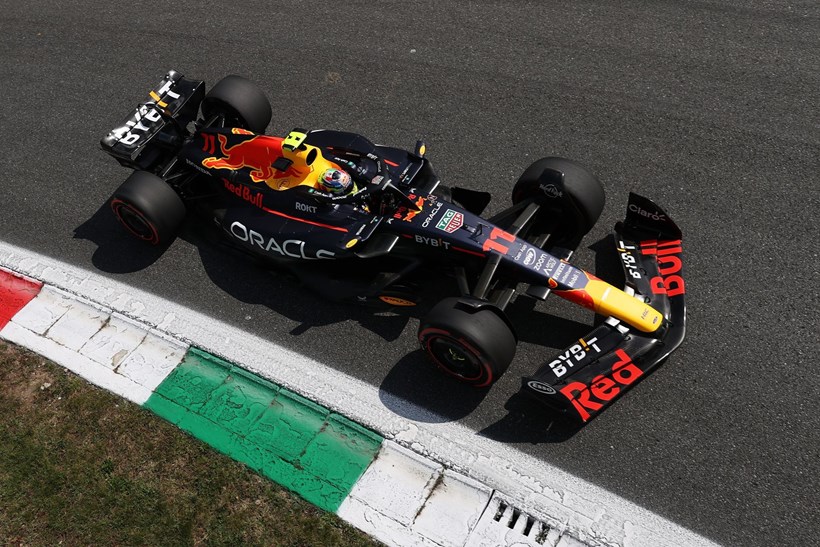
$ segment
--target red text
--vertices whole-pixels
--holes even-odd
[[[685,294],[685,284],[682,276],[678,275],[682,268],[682,261],[680,257],[682,249],[680,240],[668,241],[659,241],[652,240],[641,242],[641,254],[646,255],[656,255],[659,268],[659,275],[650,279],[651,289],[654,294],[665,294],[670,297]]]
[[[589,420],[592,412],[597,412],[602,409],[604,405],[619,395],[623,386],[628,386],[637,380],[643,373],[632,361],[626,352],[618,348],[615,352],[619,360],[613,364],[611,375],[599,375],[593,378],[589,385],[576,381],[567,385],[560,390],[562,394],[568,398],[584,422]]]

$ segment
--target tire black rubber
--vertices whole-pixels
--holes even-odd
[[[460,381],[478,388],[490,386],[507,370],[514,356],[516,348],[516,337],[498,311],[485,306],[477,309],[473,306],[464,303],[458,298],[446,298],[434,307],[420,323],[418,337],[422,348],[428,356],[441,370]]]
[[[135,171],[125,180],[115,192],[111,201],[111,208],[123,226],[136,237],[153,245],[159,245],[172,241],[186,215],[186,207],[177,193],[160,177],[144,171]]]
[[[560,222],[562,238],[566,239],[581,238],[592,229],[602,213],[605,203],[605,193],[600,181],[583,165],[568,159],[557,157],[548,157],[537,160],[526,169],[514,186],[511,200],[516,204],[531,197],[544,206],[551,205],[540,187],[541,177],[545,170],[551,170],[563,173],[563,184],[573,206],[562,208]]]
[[[234,75],[229,75],[219,81],[210,89],[202,103],[202,109],[203,115],[206,120],[217,114],[225,114],[228,122],[257,133],[264,133],[272,117],[272,111],[270,103],[260,88],[247,79]]]

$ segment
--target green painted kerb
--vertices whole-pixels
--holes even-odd
[[[319,507],[335,512],[379,450],[383,437],[298,395],[198,349],[191,348],[183,361],[160,385],[144,406],[193,435],[295,492]]]

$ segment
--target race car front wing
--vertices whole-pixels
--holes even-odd
[[[539,368],[535,374],[523,379],[522,391],[555,410],[576,417],[583,422],[587,422],[652,371],[673,351],[680,345],[685,335],[685,286],[682,268],[681,231],[662,209],[647,198],[630,193],[626,218],[615,226],[615,237],[626,280],[625,291],[653,307],[663,315],[664,324],[657,332],[646,334],[611,317]]]

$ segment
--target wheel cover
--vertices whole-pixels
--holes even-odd
[[[486,372],[486,368],[480,357],[461,341],[447,336],[436,335],[427,340],[427,350],[441,369],[466,381],[478,381]]]
[[[147,219],[143,216],[141,212],[132,206],[116,198],[112,203],[112,208],[117,217],[124,227],[136,237],[145,241],[155,244],[159,243],[159,237],[155,226]]]

